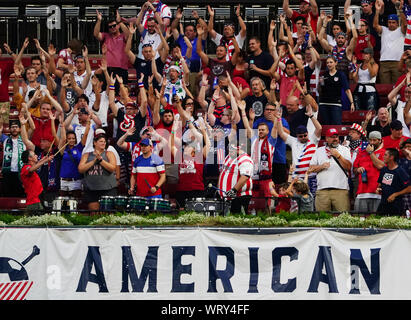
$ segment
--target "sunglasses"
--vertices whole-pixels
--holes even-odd
[[[273,111],[274,113],[275,109],[271,109],[267,108],[264,110],[269,111]]]
[[[296,136],[299,138],[307,137],[308,136],[307,132],[306,134],[301,134]]]
[[[184,105],[194,105],[194,102],[188,102]]]
[[[110,25],[107,27],[112,28],[114,28],[118,25],[116,24],[112,24],[114,25]]]

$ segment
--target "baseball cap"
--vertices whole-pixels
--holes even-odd
[[[334,128],[331,128],[327,130],[326,133],[326,137],[330,137],[334,135],[338,135],[338,131]]]
[[[361,0],[361,4],[371,4],[371,0]]]
[[[401,121],[397,120],[393,120],[390,124],[390,128],[394,130],[398,130],[403,129],[403,127]]]
[[[143,139],[142,139],[140,143],[140,145],[152,146],[153,145],[151,140],[147,138]]]
[[[307,133],[308,131],[306,126],[302,125],[301,125],[297,127],[296,130],[296,134],[300,134]]]
[[[391,20],[398,21],[399,20],[397,15],[395,14],[391,14],[389,15],[387,20]]]
[[[302,2],[306,2],[304,3],[310,4],[310,1],[308,0],[300,0],[300,4]]]
[[[354,122],[350,128],[351,129],[358,131],[360,133],[361,133],[362,136],[365,136],[365,133],[363,129],[359,124],[355,123]]]
[[[374,53],[372,48],[367,47],[367,48],[362,49],[362,53],[373,55]]]
[[[381,132],[379,131],[373,131],[369,133],[369,139],[380,139],[381,141],[382,137]]]
[[[105,130],[104,130],[100,128],[98,129],[96,129],[95,132],[95,136],[102,134],[106,135],[104,134],[106,134]]]

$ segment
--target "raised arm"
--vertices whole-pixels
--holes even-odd
[[[136,57],[134,53],[131,50],[133,35],[135,34],[136,30],[135,26],[131,23],[129,28],[130,34],[130,35],[127,39],[126,45],[124,50],[126,55],[127,55],[128,59],[131,64],[134,64]]]
[[[241,16],[240,11],[241,7],[239,3],[238,5],[235,12],[238,19],[239,24],[240,28],[240,34],[242,38],[246,37],[246,33],[247,29],[246,24],[245,25],[244,21]]]
[[[116,23],[119,24],[120,27],[123,33],[127,40],[130,35],[130,32],[128,28],[124,23],[122,20],[122,19],[118,10],[116,10]]]
[[[171,30],[174,40],[176,40],[178,39],[180,35],[179,28],[179,24],[182,17],[183,17],[182,8],[179,7],[176,12],[175,15],[175,19],[172,21],[171,26]]]
[[[382,32],[382,27],[379,23],[379,17],[381,12],[382,6],[380,2],[378,1],[376,1],[375,4],[375,14],[373,22],[373,27],[380,36]]]
[[[214,29],[214,13],[215,15],[214,9],[212,9],[210,5],[207,6],[209,15],[208,29],[208,32],[210,36],[211,40],[212,39],[216,38],[217,33]],[[201,38],[200,34],[199,37],[200,38]],[[202,26],[201,26],[202,28],[204,27]],[[198,31],[198,28],[197,29]]]
[[[208,65],[209,61],[208,55],[204,53],[202,49],[202,40],[201,38],[204,32],[204,31],[203,27],[199,24],[198,23],[196,27],[197,29],[197,35],[198,33],[196,51],[197,53],[200,57],[202,62],[206,65]],[[210,18],[211,20],[211,17]]]
[[[95,38],[99,41],[101,41],[103,40],[103,36],[101,32],[100,33],[101,27],[102,15],[97,9],[96,11],[97,19],[96,24],[94,28],[93,34]]]
[[[21,137],[23,142],[28,150],[34,151],[35,149],[35,145],[29,140],[26,128],[27,119],[24,118],[23,114],[21,114],[20,113],[19,118],[21,125]]]
[[[253,131],[249,123],[246,113],[245,108],[246,110],[246,103],[244,100],[240,100],[237,104],[238,104],[238,109],[239,109],[241,114],[241,118],[243,122],[245,128],[247,132],[247,136],[250,140],[251,139],[253,135]]]
[[[286,14],[288,18],[291,18],[293,14],[293,10],[289,8],[289,0],[283,0],[283,10]]]
[[[29,39],[30,38],[26,37],[23,43],[22,47],[19,52],[14,62],[15,65],[19,65],[21,63],[21,59],[25,50],[27,47],[29,43]]]

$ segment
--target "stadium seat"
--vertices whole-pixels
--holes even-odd
[[[343,124],[351,125],[353,122],[360,124],[364,120],[367,113],[367,111],[363,110],[357,110],[353,112],[346,110],[348,111],[342,111],[342,120]]]
[[[25,198],[9,197],[0,197],[0,208],[4,210],[5,209],[22,209],[26,208],[26,200]]]
[[[322,125],[322,129],[321,136],[324,137],[325,137],[326,133],[329,129],[334,128],[338,131],[339,136],[344,136],[348,135],[348,134],[350,127],[349,125]]]

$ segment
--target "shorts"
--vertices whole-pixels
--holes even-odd
[[[82,190],[82,179],[75,180],[73,181],[69,181],[61,179],[60,184],[60,190],[63,191],[67,191]]]
[[[104,190],[85,190],[84,195],[84,199],[85,203],[89,203],[98,202],[102,196],[116,196],[117,194],[117,188],[112,188],[114,189]]]

